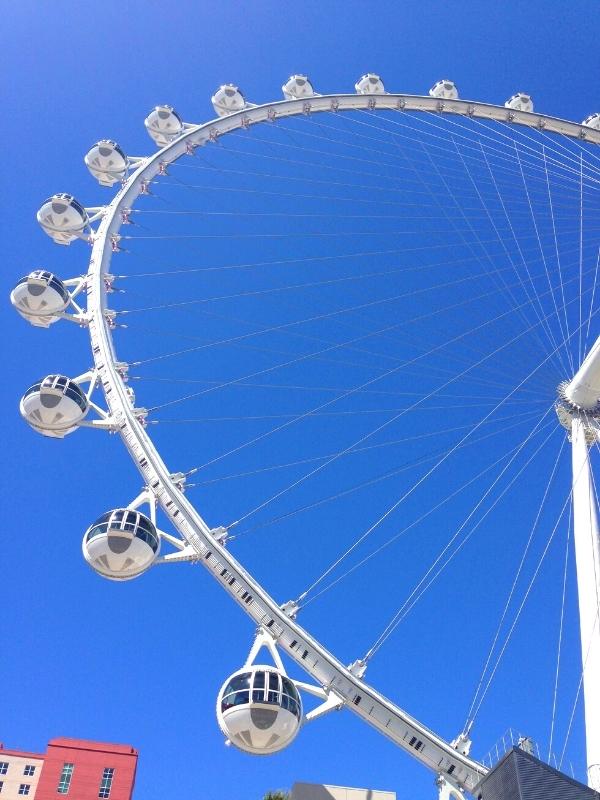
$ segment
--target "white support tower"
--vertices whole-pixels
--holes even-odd
[[[590,465],[589,447],[600,439],[600,337],[571,382],[560,389],[563,401],[558,410],[562,422],[570,431],[572,446],[574,536],[578,589],[584,692],[587,772],[589,786],[600,792],[600,544],[596,497]]]
[[[583,673],[588,781],[589,786],[600,791],[600,633],[599,622],[600,600],[600,555],[599,532],[595,494],[591,474],[585,422],[580,418],[574,418],[572,424],[574,537],[578,587]]]

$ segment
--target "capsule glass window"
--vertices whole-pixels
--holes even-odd
[[[225,695],[239,690],[246,689],[250,689],[250,681],[251,673],[244,673],[243,674],[235,676],[229,683],[224,693]]]
[[[282,675],[283,688],[283,692],[298,701],[299,696],[295,684],[288,678]]]

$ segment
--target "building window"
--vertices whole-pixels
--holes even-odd
[[[57,789],[57,792],[61,794],[67,794],[69,790],[72,777],[74,769],[74,763],[64,763],[62,771]]]
[[[25,765],[23,773],[26,776],[33,776],[35,772],[35,766],[33,765]]]
[[[0,793],[2,793],[4,782],[2,781],[0,781]]]
[[[7,773],[8,767],[9,766],[8,762],[0,762],[0,773],[1,775],[5,775]]]
[[[30,785],[28,784],[20,784],[18,792],[19,795],[28,795],[30,790]]]
[[[104,800],[110,797],[110,793],[114,774],[114,768],[104,768],[99,790],[98,797]]]

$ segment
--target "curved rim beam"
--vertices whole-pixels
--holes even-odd
[[[549,115],[520,111],[503,106],[467,100],[444,100],[427,96],[387,93],[369,95],[347,94],[318,95],[298,100],[285,100],[253,106],[248,106],[243,110],[202,125],[192,126],[191,130],[186,130],[177,141],[189,139],[194,133],[207,128],[218,135],[252,123],[315,112],[361,110],[385,110],[433,112],[515,124],[600,144],[600,130]],[[169,151],[170,145],[163,149]]]
[[[264,104],[198,125],[188,126],[181,136],[151,156],[131,175],[106,209],[94,240],[87,278],[89,330],[95,367],[114,423],[138,469],[174,526],[198,555],[202,564],[252,619],[270,633],[279,646],[303,669],[326,689],[330,689],[343,699],[348,708],[436,773],[449,774],[463,789],[472,790],[487,771],[484,766],[464,755],[352,673],[285,612],[211,533],[211,529],[178,487],[132,407],[120,372],[111,334],[105,279],[109,274],[113,243],[123,222],[121,213],[130,208],[149,182],[170,163],[220,135],[256,123],[315,112],[369,109],[386,109],[440,112],[520,124],[600,144],[600,131],[556,118],[463,100],[441,101],[436,98],[394,94],[379,95],[331,95]]]

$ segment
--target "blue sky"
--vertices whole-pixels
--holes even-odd
[[[344,710],[306,728],[290,749],[272,758],[254,759],[224,746],[214,718],[214,701],[221,682],[242,663],[251,644],[252,626],[206,574],[194,567],[164,567],[124,586],[102,581],[83,564],[80,537],[94,518],[107,509],[130,501],[141,482],[117,438],[83,430],[61,442],[37,437],[18,417],[19,394],[37,377],[55,370],[77,375],[90,365],[86,332],[62,323],[45,332],[28,327],[6,304],[2,316],[7,384],[2,396],[5,423],[2,522],[3,687],[3,739],[7,747],[38,750],[57,735],[133,743],[141,751],[136,797],[193,795],[247,799],[298,780],[393,789],[410,800],[435,796],[431,776]],[[532,93],[538,110],[577,121],[598,109],[597,3],[409,2],[403,3],[250,3],[103,3],[101,10],[73,3],[21,3],[5,10],[2,36],[7,153],[2,173],[6,203],[2,284],[5,298],[19,276],[40,265],[66,277],[84,272],[89,251],[80,242],[59,249],[38,229],[34,212],[50,193],[69,190],[88,206],[102,203],[111,193],[95,185],[82,163],[83,154],[98,138],[113,137],[133,156],[154,152],[142,122],[155,103],[171,102],[187,122],[211,118],[210,96],[220,83],[235,82],[257,103],[280,97],[280,85],[290,73],[306,72],[319,92],[352,91],[355,80],[367,70],[380,73],[391,90],[422,94],[441,76],[455,80],[463,96],[501,103],[517,89]],[[439,733],[451,739],[460,728],[527,531],[525,520],[540,496],[561,439],[555,433],[556,447],[538,471],[532,470],[489,534],[499,545],[470,552],[448,581],[424,597],[419,613],[408,617],[370,666],[367,680]],[[561,537],[515,638],[514,651],[483,707],[474,753],[481,756],[511,724],[547,744],[560,603],[564,541]],[[347,663],[363,653],[391,617],[422,567],[418,537],[404,550],[389,549],[390,556],[315,602],[301,620]],[[283,538],[264,529],[240,538],[234,551],[281,601],[302,591],[340,551],[340,543],[328,533],[349,519],[329,505],[316,524],[295,517]],[[220,422],[221,428],[160,424],[152,432],[173,469],[189,469],[250,434],[245,430]],[[260,247],[249,253],[225,241],[175,253],[168,243],[131,242],[133,265],[119,261],[119,271],[133,273],[180,263],[230,263],[260,259]],[[223,334],[216,320],[168,313],[132,324],[118,344],[129,361],[177,348],[161,333],[179,323],[184,335]],[[114,300],[119,309],[143,308],[163,296],[179,300],[191,294],[246,290],[252,283],[218,275],[203,282],[129,282],[130,293]],[[268,494],[270,477],[261,482],[199,487],[189,494],[216,524],[232,520]],[[565,643],[566,672],[558,738],[562,742],[578,678],[577,632],[568,630]],[[251,413],[265,403],[264,395],[247,393],[241,401],[235,396],[190,406],[190,417],[211,416],[247,403]],[[347,510],[360,528],[396,498],[389,484]],[[151,406],[195,390],[140,381],[139,398]],[[568,485],[568,459],[564,452],[544,524],[550,531]],[[171,185],[159,190],[156,208],[213,202]],[[535,388],[549,405],[560,373],[543,370]],[[579,712],[568,753],[581,778],[581,722]],[[434,499],[472,462],[467,457],[430,492]],[[308,492],[275,509],[271,517],[316,498]],[[336,381],[344,374],[340,367],[325,367],[311,377]],[[301,403],[273,401],[273,413],[298,413]],[[264,460],[300,443],[292,437],[264,452]],[[172,176],[190,183],[202,171],[173,167]],[[325,486],[333,494],[351,479],[343,472]],[[398,455],[368,466],[368,470],[397,468]],[[447,424],[469,424],[474,418],[460,411]],[[574,591],[570,573],[567,612],[573,621]],[[329,434],[325,425],[308,431],[314,442]],[[493,443],[482,456],[490,461],[503,451]],[[247,356],[236,354],[229,367],[239,372]],[[451,525],[469,508],[466,499],[456,507]],[[239,155],[225,154],[220,166],[240,163]],[[411,445],[401,453],[403,461],[420,455]],[[312,245],[299,245],[301,255],[315,256]],[[503,365],[520,367],[513,352]],[[230,468],[254,466],[243,458]],[[287,254],[273,246],[270,259]],[[173,221],[176,234],[187,221]],[[431,527],[447,524],[442,514]]]

